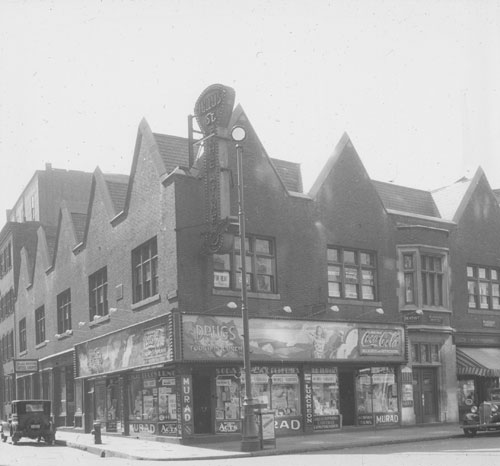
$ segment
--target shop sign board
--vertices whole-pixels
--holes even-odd
[[[330,360],[335,361],[350,360],[367,361],[384,359],[395,362],[402,362],[404,358],[404,331],[402,325],[392,324],[373,324],[369,327],[365,324],[338,322],[321,322],[293,320],[250,319],[250,349],[251,357],[256,360]],[[243,355],[243,331],[241,318],[199,315],[183,315],[183,358],[188,360],[207,359],[241,359]]]
[[[28,373],[37,372],[39,371],[38,360],[39,359],[14,359],[14,372],[17,373]]]
[[[216,432],[219,433],[237,433],[241,432],[241,421],[230,420],[220,420],[216,421]]]
[[[156,424],[154,423],[139,423],[131,422],[130,425],[132,431],[137,434],[149,434],[153,435],[156,434]]]
[[[262,421],[262,440],[265,441],[274,440],[276,435],[275,430],[275,416],[273,412],[264,412],[260,414]]]
[[[172,360],[172,352],[171,337],[165,324],[152,327],[131,327],[98,339],[92,340],[76,346],[78,365],[78,375],[81,377],[144,366],[157,363],[161,363]]]
[[[298,434],[302,433],[302,416],[286,416],[284,417],[275,417],[275,428],[276,436],[286,436],[292,434]]]
[[[175,423],[169,422],[171,423],[159,423],[158,426],[159,434],[163,435],[176,436],[178,433],[178,426],[176,422]]]
[[[182,410],[182,416],[183,434],[188,436],[193,435],[194,431],[193,406],[192,381],[191,376],[185,375],[181,376],[182,394],[181,402]]]
[[[329,415],[325,416],[314,416],[314,430],[317,431],[321,430],[340,429],[340,415]]]
[[[399,414],[397,413],[376,413],[378,414],[374,414],[375,418],[375,421],[376,425],[395,425],[399,424]]]
[[[305,411],[306,425],[308,426],[313,425],[313,394],[312,385],[314,378],[310,373],[304,373],[304,379],[305,401]]]
[[[362,425],[360,426],[367,425],[373,425],[373,415],[371,414],[359,414],[358,417],[358,425]]]

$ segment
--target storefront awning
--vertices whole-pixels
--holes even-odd
[[[465,375],[491,377],[500,377],[500,348],[456,348],[457,362],[457,371],[458,375]]]

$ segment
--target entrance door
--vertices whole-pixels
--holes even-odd
[[[355,425],[355,396],[354,373],[351,371],[347,372],[339,372],[339,390],[340,412],[342,415],[342,422],[343,426],[350,426]]]
[[[204,434],[212,432],[211,386],[211,380],[209,375],[205,374],[193,374],[193,410],[194,432],[197,434]]]
[[[426,423],[438,422],[437,380],[436,369],[428,368],[415,368],[414,366],[413,371],[414,407],[416,416],[416,420],[417,424]]]

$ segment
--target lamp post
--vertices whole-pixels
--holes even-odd
[[[236,142],[238,194],[238,212],[240,244],[241,274],[241,307],[243,326],[243,357],[245,381],[245,395],[243,403],[244,411],[244,418],[242,424],[242,432],[241,451],[255,451],[260,449],[260,440],[258,435],[258,431],[256,415],[254,411],[255,406],[255,402],[252,397],[250,352],[249,347],[250,342],[249,333],[249,322],[247,300],[246,273],[246,232],[244,206],[244,195],[242,153],[243,149],[242,143],[246,137],[246,130],[241,126],[234,126],[231,131],[231,139]]]

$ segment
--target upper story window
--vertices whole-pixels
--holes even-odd
[[[328,294],[329,298],[341,298],[363,300],[370,300],[372,301],[376,299],[376,273],[375,254],[372,252],[336,247],[328,247],[327,251],[328,269]]]
[[[107,268],[105,267],[89,276],[89,305],[90,321],[92,321],[95,316],[103,316],[108,314],[107,285]]]
[[[27,350],[27,346],[26,327],[26,318],[22,318],[19,322],[19,352],[23,352]]]
[[[247,290],[260,293],[276,293],[276,259],[274,241],[268,238],[253,236],[247,236],[245,241],[246,253],[246,278]],[[233,249],[230,253],[224,254],[214,254],[213,258],[214,272],[214,287],[223,289],[240,290],[242,285],[241,268],[241,256],[240,252],[241,244],[241,238],[236,236]]]
[[[10,359],[14,358],[14,333],[12,329],[7,335],[7,358]]]
[[[9,272],[12,267],[12,260],[11,243],[9,242],[5,248],[0,252],[0,278],[1,278]]]
[[[500,310],[500,272],[499,268],[486,267],[482,266],[469,265],[467,268],[467,276],[468,298],[469,308],[491,310]]]
[[[403,280],[402,306],[406,306],[444,308],[448,307],[448,288],[447,284],[448,270],[448,264],[447,253],[442,250],[431,248],[424,248],[416,247],[414,248],[400,248],[399,252],[400,268]]]
[[[35,341],[37,345],[45,342],[45,314],[44,305],[35,310]]]
[[[58,333],[61,334],[68,330],[72,329],[71,318],[71,291],[72,290],[68,289],[61,293],[57,297],[57,317]]]
[[[0,322],[2,321],[14,312],[15,301],[14,290],[12,287],[7,293],[0,297]]]
[[[133,283],[133,302],[136,303],[143,300],[158,294],[158,264],[157,241],[156,236],[132,251]]]

